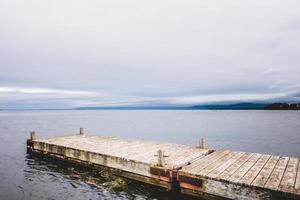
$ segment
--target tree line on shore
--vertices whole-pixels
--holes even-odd
[[[265,109],[272,110],[300,110],[300,103],[290,103],[292,104],[284,103],[271,103],[273,104],[268,104],[265,108]]]

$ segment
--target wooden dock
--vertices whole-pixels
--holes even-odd
[[[27,142],[27,152],[59,159],[98,169],[106,168],[121,176],[131,179],[162,187],[168,190],[180,190],[181,193],[210,198],[247,199],[300,199],[300,173],[299,158],[294,158],[277,156],[262,154],[242,152],[226,150],[213,150],[204,148],[203,141],[200,144],[201,148],[169,143],[151,142],[142,140],[130,139],[123,139],[112,137],[105,137],[89,135],[84,134],[81,128],[80,134],[49,138],[45,139],[36,138],[35,133],[31,133],[31,138]]]

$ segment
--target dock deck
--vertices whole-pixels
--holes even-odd
[[[165,143],[131,139],[125,139],[88,135],[82,134],[48,138],[46,139],[38,139],[33,136],[27,143],[27,148],[29,153],[34,153],[44,156],[49,156],[83,165],[87,165],[94,168],[106,167],[112,170],[121,176],[165,188],[168,190],[176,189],[181,190],[182,193],[211,198],[212,197],[235,199],[272,199],[277,198],[300,199],[300,175],[299,158],[294,158],[277,156],[262,154],[242,152],[226,150],[214,150],[184,145]]]
[[[255,198],[260,199],[272,199],[276,198],[280,199],[284,198],[289,199],[299,199],[300,191],[300,174],[299,159],[295,158],[275,156],[271,155],[252,153],[224,150],[217,150],[207,156],[195,160],[189,165],[183,167],[178,173],[178,180],[183,193],[202,193],[217,194],[218,196],[235,199],[246,199],[247,195],[249,200]]]

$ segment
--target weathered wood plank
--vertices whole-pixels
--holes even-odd
[[[143,150],[145,153],[143,155],[139,154],[135,154],[128,156],[128,159],[136,160],[140,160],[144,162],[150,162],[150,160],[154,160],[156,154],[157,157],[157,151],[160,149],[164,151],[168,151],[173,148],[171,144],[165,143],[167,144],[159,144],[152,146],[154,145],[147,145]],[[168,154],[167,152],[166,154]]]
[[[254,155],[253,153],[244,153],[241,158],[240,158],[230,166],[226,169],[216,178],[221,179],[222,179],[227,181],[229,178],[230,177],[246,162],[250,159],[250,157]]]
[[[219,158],[217,157],[225,151],[226,150],[219,150],[217,151],[216,151],[208,155],[203,158],[198,159],[196,160],[192,163],[190,165],[186,166],[181,170],[183,171],[187,171],[185,172],[191,173],[191,170],[195,169],[193,168],[198,168],[199,166],[199,168],[206,163],[212,161],[210,160],[215,160],[215,158]]]
[[[220,166],[225,162],[231,158],[239,152],[232,152],[232,151],[225,154],[218,159],[217,161],[210,164],[204,168],[199,170],[199,171],[195,172],[198,174],[196,175],[206,176],[212,171]]]
[[[251,184],[252,185],[261,187],[265,187],[264,186],[273,170],[275,167],[280,157],[278,156],[271,156],[271,157],[263,168]]]
[[[255,154],[241,166],[228,180],[234,182],[238,182],[248,171],[257,161],[262,155],[260,154]]]
[[[252,182],[260,172],[263,168],[264,166],[270,158],[272,156],[268,155],[265,155],[264,153],[258,160],[248,171],[239,181],[239,183],[247,184],[251,184]]]
[[[295,184],[295,188],[294,192],[299,195],[300,195],[300,160],[298,164],[297,176]]]
[[[143,154],[144,153],[143,149],[145,145],[144,145],[141,143],[130,143],[122,145],[121,144],[116,146],[110,147],[108,151],[105,152],[105,154],[107,154],[120,157],[125,157],[129,154],[134,152],[139,154]],[[141,150],[137,152],[136,149],[140,149]]]
[[[278,190],[285,192],[287,192],[292,193],[294,190],[295,183],[297,170],[298,166],[299,160],[295,158],[290,158],[288,164],[286,168],[279,186]]]
[[[177,169],[183,166],[185,166],[191,163],[195,160],[201,158],[202,158],[207,155],[206,154],[205,152],[199,150],[199,152],[194,153],[187,156],[183,158],[174,160],[173,165],[174,165],[174,169]]]
[[[175,147],[171,145],[170,146],[163,148],[159,148],[161,149],[165,152],[166,160],[167,163],[171,163],[169,158],[171,157],[173,158],[181,154],[182,151],[186,151],[187,150],[183,147],[181,146],[180,148],[179,146]],[[155,156],[149,156],[151,157],[145,158],[145,162],[155,163],[157,159]],[[156,152],[155,155],[157,154]]]
[[[264,186],[265,187],[270,189],[277,190],[281,181],[283,175],[289,160],[289,158],[287,157],[280,157],[279,160],[275,166],[275,167],[266,183]]]
[[[218,154],[214,154],[216,155],[208,160],[204,161],[190,170],[189,169],[189,173],[199,175],[196,173],[203,169],[210,165],[214,164],[212,163],[217,163],[219,160],[220,159],[225,155],[229,154],[231,152],[228,150],[226,150],[221,152]]]
[[[204,151],[201,149],[193,148],[195,149],[180,149],[180,151],[175,154],[170,156],[166,158],[166,161],[172,163],[172,164],[177,163],[181,162],[180,161],[180,160],[184,160],[189,157],[191,156],[193,158],[195,157],[191,155],[197,154],[200,155],[200,151],[203,156]]]
[[[236,154],[231,158],[218,167],[213,170],[209,173],[208,172],[208,176],[212,178],[216,178],[222,173],[230,166],[243,156],[246,153],[242,152],[236,152]]]

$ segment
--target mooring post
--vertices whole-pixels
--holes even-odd
[[[162,150],[158,150],[158,166],[162,166],[161,167],[165,166],[164,153]]]
[[[35,140],[36,139],[36,135],[35,131],[31,131],[30,134],[30,138],[31,140]]]
[[[204,138],[200,138],[199,143],[199,148],[204,148]]]
[[[84,129],[82,128],[80,128],[80,135],[84,135]]]
[[[33,149],[34,144],[34,140],[36,140],[36,135],[35,131],[31,131],[30,134],[30,139],[27,139],[27,152],[31,152]]]

